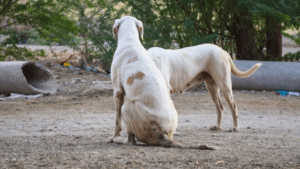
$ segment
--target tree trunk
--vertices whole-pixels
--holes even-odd
[[[236,47],[237,51],[236,54],[236,58],[239,60],[256,60],[259,56],[258,52],[255,46],[255,37],[253,34],[254,30],[253,25],[251,18],[251,15],[248,10],[244,11],[238,15],[233,16],[234,22],[235,23],[232,28],[232,34],[234,35],[236,43]]]
[[[267,60],[271,58],[277,58],[277,57],[282,55],[282,42],[281,27],[281,23],[280,23],[272,18],[266,18],[266,40],[267,56]]]

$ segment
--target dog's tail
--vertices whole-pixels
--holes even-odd
[[[209,150],[216,150],[220,148],[214,147],[210,147],[205,145],[191,146],[183,145],[177,142],[170,139],[165,135],[163,135],[158,138],[158,143],[163,146],[166,147],[171,147],[183,149],[192,149]]]
[[[229,60],[231,67],[231,72],[236,76],[241,78],[245,78],[250,76],[251,75],[261,66],[262,66],[262,63],[258,63],[256,64],[250,69],[246,71],[241,71],[237,69],[234,63],[230,57]]]

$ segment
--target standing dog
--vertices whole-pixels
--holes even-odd
[[[256,64],[249,70],[245,72],[239,71],[235,66],[229,54],[221,48],[212,44],[205,44],[201,45],[174,50],[170,50],[157,47],[150,48],[147,52],[150,57],[154,62],[165,78],[170,92],[173,93],[181,93],[190,87],[197,84],[206,83],[206,86],[216,106],[218,115],[217,126],[211,126],[211,130],[221,130],[221,123],[224,109],[220,99],[219,91],[221,90],[230,107],[232,113],[234,126],[228,131],[238,131],[239,128],[237,119],[238,115],[237,108],[233,98],[231,78],[231,73],[238,77],[247,77],[253,74],[262,64],[260,63]]]
[[[114,91],[114,97],[116,112],[115,127],[115,131],[113,136],[109,138],[109,142],[127,143],[132,145],[136,144],[135,137],[140,141],[150,145],[157,145],[182,148],[211,149],[215,149],[214,147],[200,146],[184,146],[177,142],[173,141],[173,135],[177,127],[178,120],[178,116],[170,96],[165,79],[154,63],[149,57],[146,50],[142,45],[139,39],[139,35],[138,30],[141,34],[142,39],[143,37],[143,26],[142,22],[131,16],[125,16],[115,21],[113,28],[114,35],[118,40],[118,45],[115,52],[111,68],[111,74]],[[116,137],[120,135],[121,127],[121,118],[127,127],[128,139],[121,141]]]

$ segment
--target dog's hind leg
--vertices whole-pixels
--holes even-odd
[[[223,94],[230,108],[232,113],[233,121],[234,126],[228,131],[238,131],[239,128],[238,123],[238,113],[236,105],[234,101],[232,90],[231,72],[229,63],[223,62],[225,63],[218,66],[219,67],[218,71],[211,72],[211,75],[214,80],[216,84],[219,88]]]
[[[234,127],[229,130],[230,132],[234,131],[238,131],[239,130],[238,119],[238,112],[236,104],[235,104],[231,88],[228,92],[228,90],[226,90],[222,92],[230,107],[232,114],[233,119]]]
[[[108,142],[112,142],[114,141],[114,137],[116,137],[120,135],[120,131],[122,130],[121,123],[121,108],[124,103],[124,92],[123,88],[119,89],[114,89],[114,99],[116,112],[115,123],[115,128],[114,135],[108,139]]]
[[[213,80],[210,80],[205,82],[206,83],[206,87],[208,90],[214,103],[215,103],[217,111],[217,126],[214,126],[210,127],[210,130],[220,130],[221,128],[221,124],[223,116],[224,109],[222,103],[220,99],[220,94],[219,92],[220,90],[216,84]]]
[[[232,90],[231,80],[230,76],[227,76],[225,81],[221,82],[223,84],[218,84],[219,87],[220,85],[220,89],[222,92],[231,110],[233,119],[234,126],[228,131],[237,131],[239,130],[238,119],[238,112],[237,107],[234,100]]]

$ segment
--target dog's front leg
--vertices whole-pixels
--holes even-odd
[[[136,144],[135,136],[133,135],[128,135],[128,136],[127,138],[121,137],[114,137],[112,142],[120,144],[137,145]]]
[[[136,145],[135,135],[131,134],[128,133],[128,139],[127,144],[132,145]]]
[[[115,122],[115,130],[113,136],[108,139],[108,142],[113,142],[113,139],[118,136],[120,136],[120,131],[122,130],[121,123],[121,108],[124,102],[124,90],[120,89],[114,89],[114,95],[115,109],[116,113]]]

